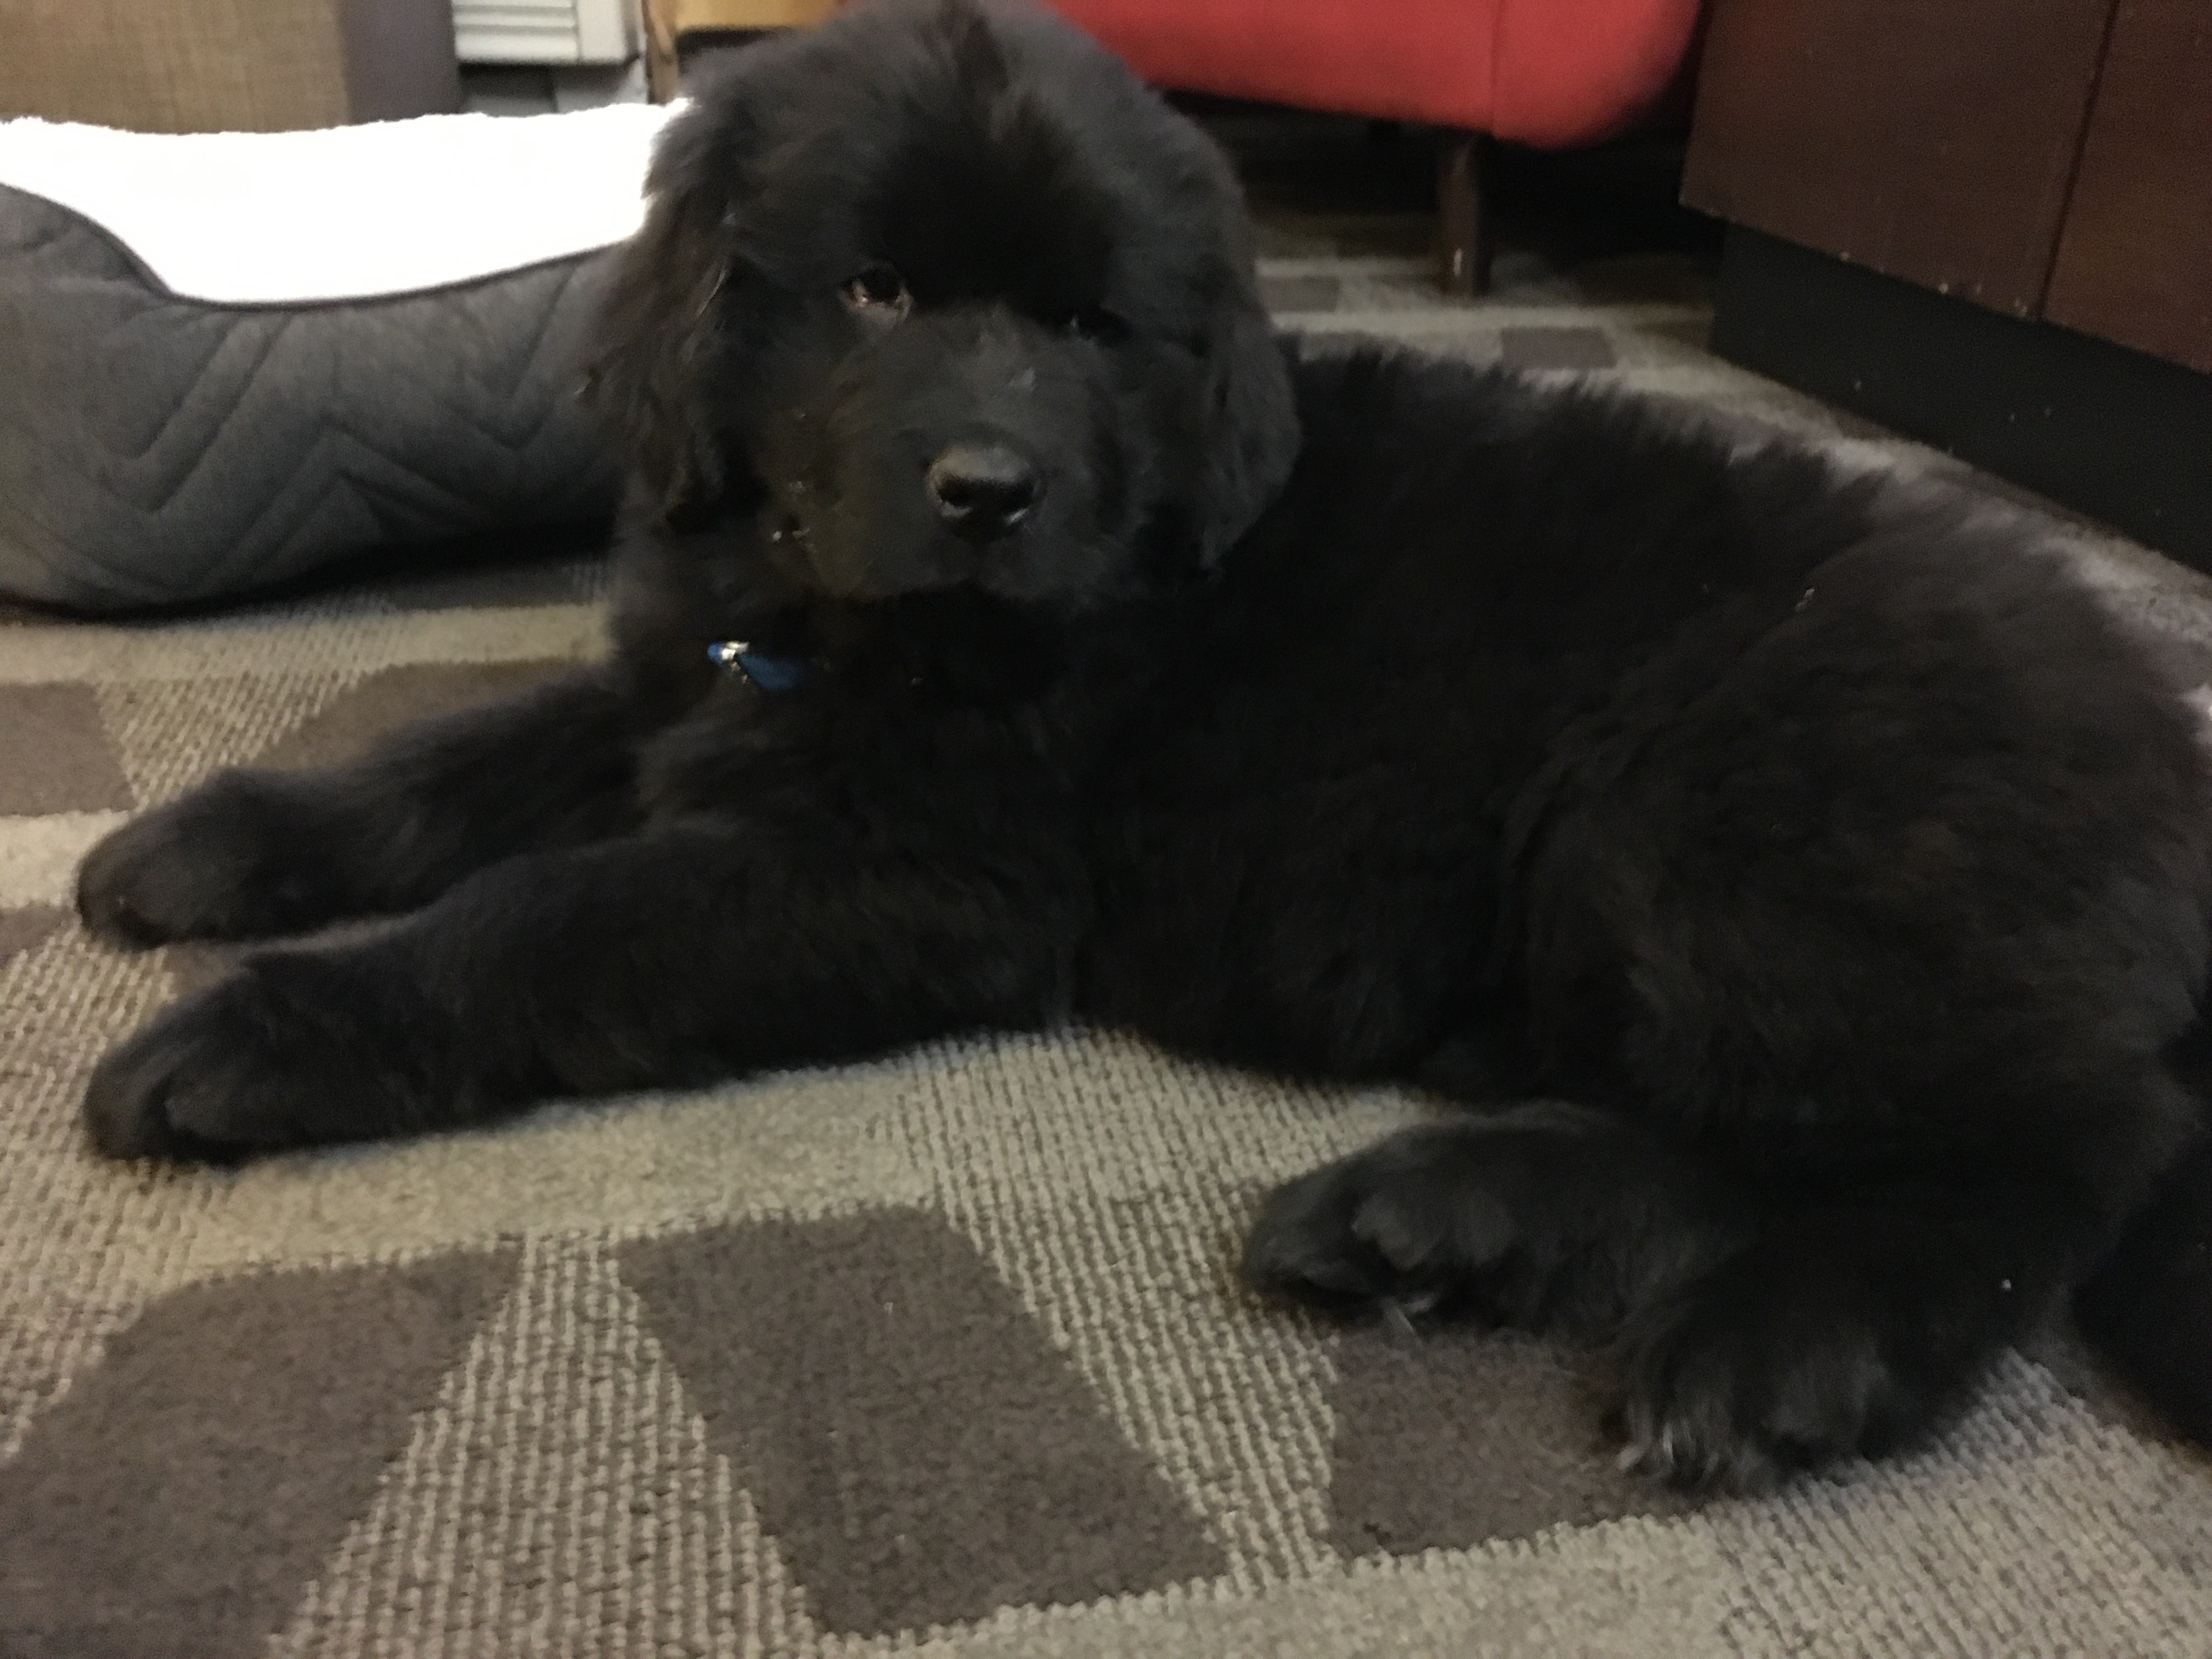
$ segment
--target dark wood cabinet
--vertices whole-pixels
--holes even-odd
[[[2035,314],[2042,301],[2096,77],[2111,0],[1746,0],[1715,7],[1682,194],[1690,204],[1721,217],[1925,286],[2020,315]]]
[[[2114,18],[2043,311],[2050,320],[2212,374],[2212,0],[2120,0]]]
[[[1683,198],[1714,216],[2016,317],[2041,317],[2203,370],[2212,370],[2212,0],[1719,0],[1712,18]]]
[[[1682,191],[1686,203],[1729,222],[1714,341],[1725,355],[1959,453],[2212,568],[2212,0],[1714,0]]]

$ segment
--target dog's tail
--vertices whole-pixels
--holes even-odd
[[[2145,1207],[2132,1219],[2112,1255],[2075,1294],[2075,1312],[2083,1332],[2189,1438],[2212,1446],[2212,1133],[2206,1133],[2166,1172]],[[2197,1097],[2212,1129],[2212,1024],[2202,1022],[2179,1042],[2172,1056],[2178,1075]]]

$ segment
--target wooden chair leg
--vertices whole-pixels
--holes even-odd
[[[680,70],[675,31],[665,13],[666,0],[644,0],[642,15],[649,97],[655,103],[669,103],[679,94]]]
[[[1482,172],[1487,135],[1452,130],[1443,135],[1438,155],[1437,193],[1443,287],[1453,297],[1472,298],[1489,292],[1491,275],[1491,249]]]

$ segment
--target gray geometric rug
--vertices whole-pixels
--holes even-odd
[[[221,963],[204,948],[125,956],[88,941],[64,908],[75,857],[111,824],[226,763],[325,759],[398,719],[497,691],[597,649],[594,565],[399,581],[170,624],[84,626],[21,617],[0,628],[0,1654],[9,1659],[738,1655],[1150,1656],[1895,1656],[1895,1659],[2204,1659],[2212,1640],[2212,1461],[2167,1443],[2059,1345],[2004,1362],[1982,1405],[1921,1455],[1697,1510],[1614,1474],[1597,1424],[1602,1381],[1573,1357],[1515,1338],[1346,1332],[1251,1303],[1231,1274],[1240,1234],[1260,1191],[1430,1110],[1395,1091],[1312,1091],[1182,1062],[1098,1035],[952,1043],[869,1065],[541,1113],[505,1128],[210,1171],[95,1163],[79,1143],[77,1095],[100,1049]],[[1323,228],[1273,227],[1269,296],[1303,326],[1379,330],[1440,349],[1584,373],[1809,435],[1855,462],[1972,483],[1962,469],[1714,362],[1698,269],[1659,258],[1557,271],[1509,258],[1489,303],[1441,306],[1421,258],[1341,253]],[[2091,529],[2053,522],[2105,592],[2201,683],[2212,682],[2212,596],[2204,582]]]

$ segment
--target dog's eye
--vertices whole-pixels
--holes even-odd
[[[866,266],[846,283],[843,292],[848,305],[856,310],[905,314],[911,307],[911,296],[896,269],[885,263],[875,262]]]
[[[1062,320],[1062,327],[1068,333],[1108,345],[1118,343],[1128,338],[1130,330],[1126,319],[1105,307],[1094,306],[1079,308],[1067,314]]]

